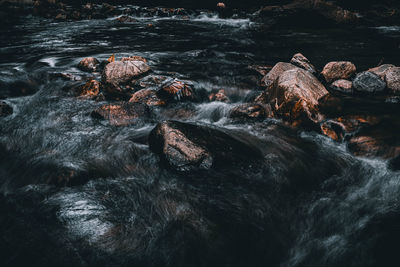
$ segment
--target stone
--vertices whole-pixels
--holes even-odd
[[[268,90],[272,88],[274,84],[282,73],[288,70],[298,68],[292,64],[289,63],[279,62],[269,71],[267,75],[265,75],[261,82],[261,86],[266,88],[266,90]]]
[[[272,111],[270,105],[265,105],[250,103],[245,103],[234,107],[231,111],[229,116],[232,118],[239,119],[262,119],[260,120],[270,117],[272,117]]]
[[[79,62],[78,67],[80,70],[88,72],[95,72],[97,69],[97,67],[100,63],[96,58],[92,57],[86,57]]]
[[[185,100],[194,100],[195,98],[195,92],[193,86],[187,82],[176,79],[171,79],[163,83],[157,93],[161,98],[167,100],[165,101],[170,101],[174,100],[178,101]]]
[[[134,78],[138,77],[150,71],[150,67],[144,62],[135,60],[137,61],[115,61],[110,63],[106,65],[103,71],[102,80],[106,83],[119,85],[117,84],[125,83],[130,81]]]
[[[140,56],[131,56],[129,57],[123,57],[121,60],[122,62],[127,61],[144,61],[142,62],[147,63],[147,60],[144,58]]]
[[[148,89],[143,89],[134,93],[130,99],[129,102],[140,103],[144,103],[148,105],[149,106],[163,106],[167,104],[165,100],[160,99],[157,95],[157,91],[156,90]]]
[[[341,79],[334,82],[330,85],[330,88],[336,91],[338,91],[342,93],[348,94],[352,94],[353,92],[353,83],[350,81]]]
[[[356,67],[353,63],[346,61],[342,61],[338,62],[330,62],[326,64],[321,74],[324,76],[325,80],[329,83],[333,82],[337,80],[343,79],[347,80],[351,78],[356,72]]]
[[[290,63],[307,71],[308,71],[313,74],[316,74],[317,72],[315,68],[305,56],[300,53],[298,53],[294,55],[291,60]]]
[[[145,104],[141,103],[123,102],[119,102],[121,103],[109,104],[103,105],[92,112],[91,115],[94,118],[100,119],[104,119],[109,121],[111,125],[120,126],[124,126],[132,124],[136,124],[150,117],[151,113],[149,107]]]
[[[379,76],[373,73],[369,72],[364,72],[357,74],[357,75],[353,81],[353,86],[355,90],[361,93],[365,93],[369,94],[380,93],[384,91],[386,86],[385,82],[381,80]]]
[[[397,95],[400,95],[400,67],[392,67],[387,70],[385,74],[385,79],[387,84],[387,88],[388,88],[390,93]]]
[[[80,91],[80,96],[91,98],[93,98],[99,95],[100,91],[101,84],[99,81],[95,80],[88,80],[82,88],[81,93]]]
[[[211,93],[209,96],[209,100],[211,101],[228,102],[229,102],[229,98],[225,95],[225,90],[222,89],[220,90],[216,93]]]
[[[115,20],[122,23],[130,23],[137,22],[137,20],[131,17],[126,15],[122,15],[122,16],[116,18]]]
[[[390,68],[395,67],[394,65],[390,64],[384,64],[377,67],[369,69],[368,71],[374,73],[379,76],[382,80],[385,80],[385,77],[386,73]]]

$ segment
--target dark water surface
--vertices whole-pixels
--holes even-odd
[[[246,66],[256,64],[272,65],[279,61],[288,61],[294,53],[303,52],[319,69],[331,60],[352,60],[361,71],[377,65],[380,61],[400,65],[400,26],[338,29],[269,28],[248,19],[219,19],[216,14],[198,13],[187,18],[136,17],[137,22],[122,24],[111,19],[69,22],[60,22],[34,17],[24,17],[10,25],[0,25],[0,96],[13,106],[14,115],[0,119],[0,217],[1,234],[0,255],[4,266],[162,266],[395,266],[400,235],[400,173],[389,170],[385,160],[356,158],[348,152],[346,146],[314,133],[297,132],[274,120],[250,123],[233,121],[227,117],[229,110],[257,90],[256,77]],[[181,104],[192,114],[187,118],[178,116],[173,110],[155,109],[152,121],[124,127],[118,127],[90,118],[91,111],[105,103],[71,97],[63,89],[77,82],[51,78],[53,73],[66,73],[79,76],[86,75],[75,67],[83,57],[92,56],[104,60],[114,53],[118,57],[136,55],[146,57],[153,73],[192,81],[196,89],[225,89],[234,103],[228,104],[219,102]],[[157,122],[169,118],[212,124],[229,129],[247,132],[258,144],[265,156],[264,166],[234,167],[230,170],[181,174],[160,168],[157,156],[150,152],[147,143],[147,136]],[[25,86],[37,92],[30,96],[13,97],[12,87]],[[68,186],[53,186],[64,180],[69,180]]]

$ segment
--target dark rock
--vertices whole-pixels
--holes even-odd
[[[28,79],[26,80],[20,80],[9,83],[5,83],[0,81],[0,98],[13,97],[25,96],[35,94],[38,90],[39,89],[38,85],[34,80]]]
[[[205,170],[222,166],[231,166],[237,164],[241,164],[256,160],[261,160],[263,156],[259,149],[251,143],[250,139],[246,139],[245,135],[229,133],[225,130],[217,128],[175,121],[165,121],[157,125],[151,132],[149,138],[150,149],[159,155],[163,163],[176,170],[180,171]]]
[[[272,111],[270,105],[265,105],[249,103],[245,103],[247,104],[242,104],[235,107],[231,110],[230,115],[231,118],[240,119],[262,119],[260,120],[270,117],[272,117]]]
[[[330,62],[326,64],[321,74],[324,76],[325,80],[329,83],[342,79],[346,80],[352,77],[356,72],[356,68],[354,64],[350,62],[344,61],[340,61],[342,62]]]
[[[338,91],[342,93],[348,94],[352,94],[353,92],[353,83],[350,81],[341,79],[334,82],[330,85],[330,88],[336,91]]]
[[[379,93],[383,92],[386,86],[385,82],[381,80],[379,76],[373,73],[369,72],[362,72],[357,75],[353,81],[353,86],[356,91],[363,93],[373,94],[374,93]]]
[[[343,141],[344,138],[346,133],[345,128],[345,126],[341,123],[335,120],[329,120],[324,122],[320,124],[321,129],[321,133],[327,136],[336,141]]]
[[[10,105],[3,101],[0,101],[0,117],[4,117],[12,114],[13,113],[13,109]]]
[[[122,126],[139,123],[142,120],[148,119],[151,114],[149,107],[145,104],[139,103],[120,102],[115,104],[108,104],[100,107],[92,112],[91,116],[95,118],[101,119],[105,119],[109,121],[111,125]]]
[[[129,102],[138,103],[144,103],[150,106],[162,106],[166,105],[166,101],[165,101],[161,99],[157,96],[157,92],[156,90],[148,89],[142,89],[133,94],[129,101]]]
[[[97,70],[97,66],[98,66],[100,62],[95,58],[93,57],[88,57],[81,60],[78,65],[78,68],[84,71],[90,72],[94,72]]]
[[[315,68],[305,56],[300,53],[298,53],[294,55],[291,60],[290,63],[305,70],[306,70],[315,75],[317,72]]]

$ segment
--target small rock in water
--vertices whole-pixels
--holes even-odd
[[[115,104],[108,104],[100,107],[92,112],[91,116],[95,118],[108,120],[112,125],[119,126],[124,126],[138,123],[140,120],[149,118],[151,114],[149,107],[145,104],[139,103],[120,102]]]
[[[81,60],[78,65],[78,68],[82,70],[83,71],[90,72],[94,72],[97,70],[97,66],[98,66],[100,62],[95,58],[93,57],[88,57]]]
[[[4,117],[12,114],[13,113],[13,109],[10,105],[3,101],[0,101],[0,117]]]
[[[391,68],[390,68],[386,71],[385,78],[387,85],[388,88],[391,94],[400,95],[400,67],[393,67]]]
[[[160,89],[159,89],[157,93],[162,99],[169,100],[175,100],[179,101],[184,100],[194,100],[195,96],[195,94],[193,86],[186,82],[180,80],[174,79],[172,79],[162,84]]]
[[[381,80],[379,76],[373,73],[369,72],[361,72],[363,73],[359,73],[353,81],[353,85],[356,91],[363,93],[370,93],[370,94],[383,92],[386,86],[385,82]]]
[[[123,23],[128,23],[137,22],[137,20],[129,16],[123,15],[115,19],[117,21]]]
[[[157,96],[157,92],[156,90],[148,89],[143,89],[134,93],[130,99],[129,102],[140,103],[144,103],[150,106],[162,106],[166,105],[166,101],[165,101],[161,99]]]
[[[291,60],[290,63],[296,66],[306,70],[313,74],[317,74],[315,73],[317,72],[315,68],[305,56],[300,53],[298,53],[294,55]]]
[[[211,93],[209,96],[209,100],[211,101],[228,102],[229,102],[229,98],[225,95],[225,91],[226,90],[222,89],[220,90],[216,93]]]
[[[80,95],[86,97],[93,98],[99,95],[101,83],[99,81],[95,80],[91,80],[87,82],[86,83],[82,88]]]
[[[332,83],[330,87],[331,89],[347,94],[352,94],[353,92],[353,84],[351,81],[340,79],[342,80],[338,80]]]
[[[272,117],[272,111],[270,105],[265,105],[249,103],[245,103],[247,104],[242,104],[235,107],[231,110],[230,115],[231,118],[244,119],[264,119],[268,117]]]
[[[344,79],[346,80],[352,77],[356,72],[356,67],[353,63],[346,61],[343,61],[339,62],[330,62],[326,64],[321,74],[324,76],[325,80],[329,83],[333,82],[337,80]]]

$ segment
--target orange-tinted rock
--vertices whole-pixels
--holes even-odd
[[[343,141],[344,138],[346,133],[345,128],[345,126],[341,123],[337,121],[333,120],[329,120],[324,122],[320,125],[321,129],[321,133],[327,136],[336,141]]]
[[[151,89],[142,89],[133,94],[129,101],[130,102],[140,103],[144,103],[150,106],[161,106],[166,105],[166,101],[163,100],[158,97],[156,91]]]
[[[131,56],[129,57],[123,57],[121,60],[122,62],[127,61],[142,61],[146,63],[147,63],[147,60],[144,58],[140,56]]]
[[[128,23],[137,22],[137,20],[129,16],[123,15],[121,16],[116,18],[115,20],[122,23]]]
[[[169,100],[192,100],[195,98],[194,89],[191,85],[183,81],[177,80],[178,79],[173,79],[173,80],[165,82],[158,91],[157,93],[162,99]]]
[[[342,80],[338,80],[332,83],[330,87],[332,89],[346,94],[350,94],[353,93],[353,84],[351,81],[340,79]]]
[[[150,111],[149,107],[145,104],[139,103],[135,103],[121,102],[114,104],[108,104],[100,107],[91,113],[92,117],[100,119],[105,119],[109,121],[113,125],[119,126],[123,126],[131,124],[135,124],[143,120],[147,119],[150,115]]]
[[[272,111],[270,106],[268,105],[255,104],[251,103],[245,103],[247,104],[242,104],[235,107],[231,110],[230,115],[231,118],[248,119],[264,119],[268,117],[272,117]]]
[[[296,127],[300,127],[314,130],[318,130],[318,123],[324,118],[319,112],[315,105],[311,104],[302,98],[295,103],[293,107],[289,112],[289,114],[282,114],[284,112],[288,110],[287,104],[284,105],[281,110],[278,111],[290,122],[292,126]]]
[[[289,63],[279,62],[274,66],[262,80],[261,83],[262,86],[265,87],[267,91],[272,88],[275,83],[281,74],[288,70],[294,69],[297,68],[297,67]]]
[[[296,66],[308,71],[313,74],[314,74],[317,72],[315,68],[305,56],[300,53],[298,53],[294,55],[291,60],[290,63]]]
[[[216,93],[211,93],[209,96],[209,100],[211,101],[228,102],[229,102],[229,98],[225,95],[225,90],[222,89],[220,90]]]
[[[99,64],[100,63],[96,58],[92,57],[88,57],[81,60],[78,65],[78,68],[84,71],[91,72],[92,72],[96,71],[97,67]]]
[[[87,82],[86,83],[82,88],[82,90],[80,94],[82,96],[92,98],[98,96],[100,92],[100,88],[101,84],[99,81],[95,80],[91,80]]]
[[[366,135],[356,136],[350,139],[348,145],[349,150],[356,156],[369,157],[394,158],[400,155],[400,145],[397,143],[392,143],[393,138],[392,136],[388,136],[384,133],[377,133],[372,135]]]
[[[389,88],[390,93],[398,95],[400,95],[400,67],[392,67],[387,70],[385,74],[385,79],[387,84],[388,90]]]
[[[330,62],[326,64],[321,74],[324,76],[325,80],[329,83],[342,79],[346,80],[352,77],[356,72],[356,67],[353,63],[346,61],[342,61],[338,62]]]

